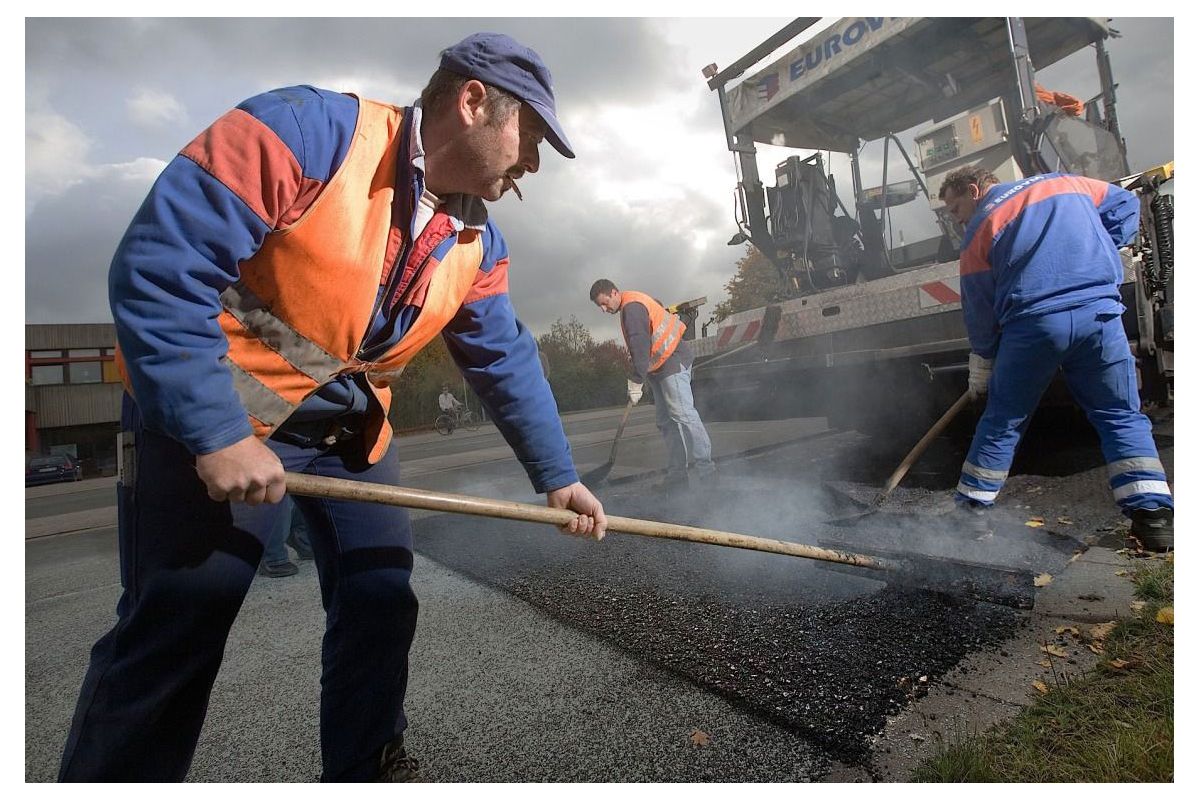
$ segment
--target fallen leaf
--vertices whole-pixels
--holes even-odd
[[[1167,607],[1160,608],[1156,615],[1156,621],[1162,624],[1173,625],[1174,617],[1173,610],[1173,606],[1165,606]]]
[[[1043,518],[1039,517],[1034,517],[1024,523],[1028,527],[1036,528],[1044,526],[1045,523]]]
[[[1072,525],[1074,524],[1072,520],[1066,517],[1061,517],[1061,516],[1057,518],[1057,522],[1064,525]]]
[[[1130,604],[1130,610],[1135,613],[1141,612],[1147,604],[1146,601],[1132,601]]]
[[[1080,633],[1077,627],[1073,626],[1059,626],[1055,628],[1055,633],[1059,635],[1066,633],[1068,633],[1074,636],[1078,637]]]
[[[1044,659],[1040,661],[1039,660],[1038,665],[1044,668],[1050,668],[1052,665],[1049,659]]]
[[[1114,572],[1114,575],[1121,577],[1127,576],[1130,574],[1128,570],[1119,570]]]
[[[1049,692],[1049,688],[1043,681],[1039,680],[1032,681],[1032,686],[1038,691],[1043,694],[1047,694]]]
[[[693,744],[693,745],[702,747],[711,744],[711,736],[705,732],[698,729],[693,729],[690,738]]]
[[[926,741],[926,737],[919,734],[913,733],[909,735],[911,740],[918,742],[922,742]]]
[[[1113,659],[1108,662],[1109,666],[1115,669],[1122,669],[1129,666],[1130,662],[1125,660],[1119,659]]]
[[[1082,551],[1078,551],[1073,554],[1068,563],[1072,563],[1079,559],[1082,555]]]
[[[1104,651],[1103,646],[1094,642],[1088,645],[1089,650],[1098,655],[1103,655]]]
[[[1090,629],[1090,633],[1092,640],[1101,641],[1108,636],[1117,625],[1116,620],[1104,623],[1095,625]]]
[[[1042,573],[1034,578],[1033,583],[1035,587],[1044,587],[1050,584],[1053,580],[1053,576],[1048,573]]]
[[[1067,652],[1062,648],[1057,645],[1049,644],[1041,645],[1040,649],[1050,655],[1055,657],[1064,658],[1067,656]]]

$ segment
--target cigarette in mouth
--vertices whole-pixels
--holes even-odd
[[[518,198],[518,200],[523,202],[523,197],[521,192],[514,179],[510,176],[506,176],[506,178],[510,187]]]

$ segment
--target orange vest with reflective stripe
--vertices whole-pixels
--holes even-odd
[[[404,109],[360,99],[354,140],[342,164],[310,207],[294,224],[269,234],[257,254],[240,263],[240,279],[220,294],[224,309],[217,319],[230,345],[225,361],[232,374],[234,386],[257,436],[265,439],[308,397],[340,374],[366,373],[373,394],[365,434],[369,463],[378,462],[391,442],[392,431],[386,417],[391,397],[390,386],[407,364],[457,313],[473,282],[484,257],[480,231],[464,228],[443,261],[426,265],[432,272],[419,316],[399,342],[376,362],[361,361],[358,353],[372,323],[390,229],[399,143],[403,131]]]
[[[645,306],[649,316],[651,347],[649,372],[653,372],[661,367],[676,349],[686,330],[684,323],[675,315],[670,313],[661,305],[647,294],[634,291],[620,291],[622,305],[628,302],[637,302]]]

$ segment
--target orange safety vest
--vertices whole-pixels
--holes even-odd
[[[391,397],[390,384],[424,345],[436,337],[457,312],[472,285],[484,255],[480,232],[467,227],[443,260],[426,267],[432,272],[421,310],[410,330],[376,362],[360,361],[358,351],[369,330],[382,275],[392,215],[398,141],[403,131],[404,109],[359,98],[359,112],[350,152],[310,208],[291,226],[270,233],[256,255],[240,263],[240,279],[219,295],[224,309],[217,319],[230,345],[224,361],[232,373],[234,386],[257,436],[267,438],[306,399],[338,375],[366,373],[373,395],[365,432],[368,462],[376,463],[386,451],[393,435],[387,416]]]
[[[635,302],[643,304],[648,311],[651,334],[651,346],[649,371],[653,372],[662,366],[676,349],[687,328],[677,315],[672,314],[650,296],[637,291],[620,291],[622,307],[626,302]]]

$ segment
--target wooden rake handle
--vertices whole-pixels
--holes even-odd
[[[632,401],[628,401],[612,444],[609,461],[610,463],[615,462],[618,444],[622,436],[632,409],[634,405]]]
[[[286,476],[287,490],[293,494],[325,498],[378,503],[437,511],[539,523],[560,526],[568,523],[577,516],[573,511],[517,502],[317,476],[288,472]],[[838,563],[878,570],[892,569],[892,565],[877,558],[796,543],[656,521],[608,515],[608,531],[665,539],[670,539],[744,549]]]
[[[909,470],[937,436],[939,436],[950,423],[970,401],[970,392],[966,391],[958,399],[933,425],[909,452],[901,462],[885,484],[882,490],[874,498],[873,505],[878,506],[884,502],[903,479]]]

